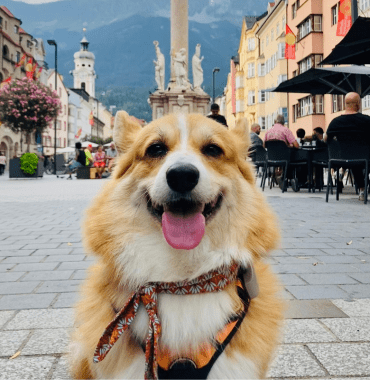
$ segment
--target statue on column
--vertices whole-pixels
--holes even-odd
[[[202,91],[201,86],[203,82],[203,70],[201,66],[201,64],[204,58],[203,55],[200,59],[200,55],[201,45],[198,43],[196,46],[195,53],[192,59],[193,80],[194,91],[195,90]]]
[[[162,92],[164,91],[165,83],[165,58],[163,54],[160,50],[158,41],[154,41],[153,43],[155,47],[157,58],[158,59],[153,61],[153,62],[155,66],[155,79],[157,84],[158,90],[158,91]]]
[[[173,58],[174,64],[174,69],[176,80],[176,87],[178,88],[185,89],[188,87],[187,84],[187,73],[186,54],[186,50],[187,49],[183,48],[178,52],[177,52]]]

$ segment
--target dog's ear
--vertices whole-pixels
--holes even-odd
[[[126,152],[134,141],[139,132],[142,130],[142,127],[137,123],[131,119],[127,112],[123,111],[118,111],[115,117],[115,122],[113,134],[113,139],[116,145],[117,149],[120,154]]]
[[[241,153],[243,158],[246,159],[248,155],[248,149],[250,145],[250,135],[248,126],[248,122],[246,118],[242,118],[242,119],[237,120],[235,128],[232,129],[231,132],[236,138],[236,140],[238,147],[239,152]]]

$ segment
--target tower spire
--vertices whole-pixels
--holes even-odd
[[[81,50],[84,51],[88,51],[89,43],[86,37],[86,28],[83,28],[83,39],[81,41]]]

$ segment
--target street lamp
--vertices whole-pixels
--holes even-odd
[[[213,79],[212,83],[213,89],[213,99],[212,103],[216,102],[215,101],[215,73],[220,71],[220,69],[216,67],[216,68],[213,69]]]
[[[57,117],[55,118],[54,127],[55,136],[54,141],[54,172],[55,176],[57,174],[56,159],[57,139]],[[57,93],[57,44],[55,40],[47,40],[48,44],[52,46],[55,46],[55,90]]]

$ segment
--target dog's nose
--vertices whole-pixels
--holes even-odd
[[[172,190],[177,192],[184,193],[193,190],[198,183],[199,179],[199,173],[198,169],[194,166],[190,164],[183,164],[179,165],[173,166],[168,169],[166,174],[167,180],[168,185]]]

